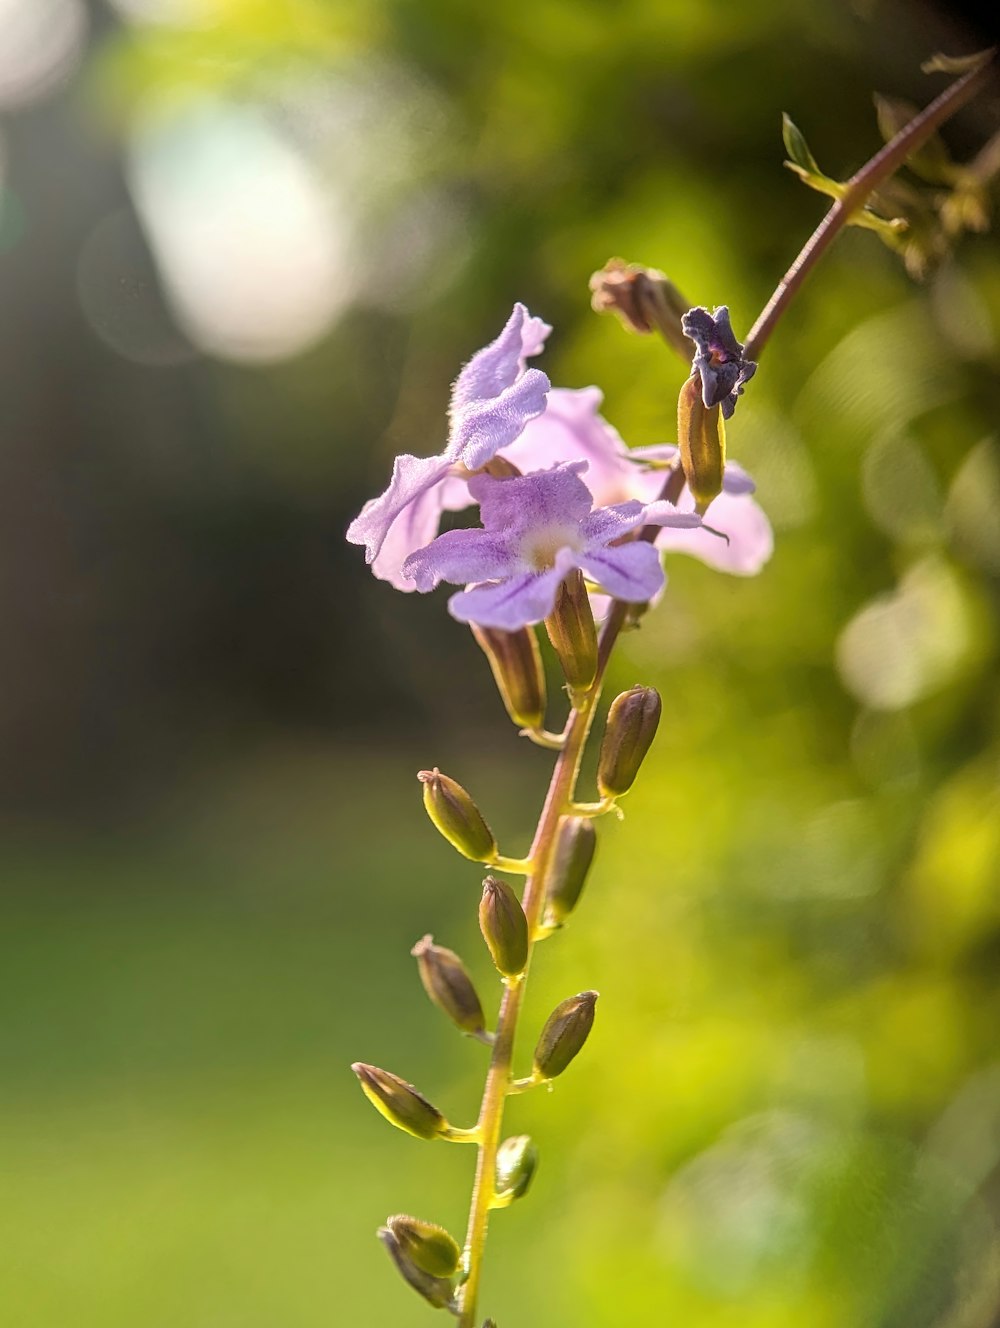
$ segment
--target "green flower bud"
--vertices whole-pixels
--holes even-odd
[[[495,1177],[496,1207],[504,1207],[526,1194],[538,1165],[538,1149],[528,1135],[508,1137],[498,1148]]]
[[[483,883],[483,892],[479,910],[479,919],[482,932],[495,964],[500,973],[509,977],[519,975],[526,965],[528,956],[528,934],[527,921],[521,905],[516,896],[506,883],[492,876],[487,876]]]
[[[653,740],[660,720],[662,705],[658,692],[652,687],[636,686],[615,698],[610,706],[600,753],[597,776],[598,788],[603,798],[620,796],[630,789]]]
[[[588,817],[565,816],[560,819],[547,873],[547,890],[543,924],[550,928],[561,926],[577,904],[591,866],[596,848],[597,837],[593,819]]]
[[[589,689],[596,675],[598,655],[597,638],[593,615],[582,574],[578,569],[574,569],[560,584],[552,613],[545,620],[545,626],[551,643],[558,657],[571,690],[581,692]]]
[[[439,832],[464,856],[474,861],[490,862],[497,856],[497,844],[492,832],[466,790],[454,780],[443,774],[436,768],[418,772],[418,778],[423,785],[423,798],[426,811]]]
[[[389,1227],[383,1227],[378,1230],[377,1234],[404,1280],[420,1295],[434,1307],[447,1308],[454,1303],[454,1289],[450,1280],[429,1274],[417,1265],[412,1259]]]
[[[703,514],[722,490],[725,461],[725,429],[720,405],[706,407],[703,402],[701,380],[695,373],[685,383],[681,389],[678,401],[678,437],[681,461],[688,486],[695,500],[697,514]]]
[[[386,1225],[395,1237],[401,1251],[422,1271],[438,1278],[448,1278],[458,1270],[461,1258],[461,1249],[452,1236],[443,1227],[406,1215],[396,1215],[388,1219]]]
[[[586,991],[564,1001],[555,1009],[543,1028],[534,1055],[534,1072],[537,1078],[553,1079],[563,1072],[582,1048],[591,1030],[594,1020],[595,1006],[598,995],[597,991]]]
[[[366,1096],[384,1117],[399,1128],[419,1138],[430,1140],[440,1137],[451,1128],[445,1117],[412,1086],[394,1074],[364,1063],[354,1063],[352,1067]]]
[[[451,950],[434,944],[432,936],[426,935],[413,946],[411,953],[417,960],[419,975],[429,998],[463,1031],[475,1036],[485,1035],[485,1019],[481,1003],[470,978],[460,958]]]
[[[497,687],[506,710],[514,724],[531,731],[543,728],[546,702],[546,686],[535,630],[526,627],[513,632],[473,625],[471,631],[487,658]]]

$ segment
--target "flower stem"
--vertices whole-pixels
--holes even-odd
[[[990,56],[979,66],[957,80],[908,123],[848,181],[844,195],[834,203],[793,262],[748,334],[744,353],[748,359],[757,359],[778,321],[819,259],[850,219],[866,202],[872,193],[901,166],[907,157],[927,140],[935,130],[978,93],[989,78],[995,58]]]
[[[476,1128],[481,1138],[471,1202],[465,1250],[466,1278],[459,1294],[458,1328],[474,1328],[490,1209],[495,1198],[495,1170],[506,1102],[512,1082],[511,1069],[515,1036],[532,953],[538,937],[549,857],[560,817],[572,810],[581,760],[599,699],[608,658],[625,619],[627,605],[615,602],[601,633],[597,672],[594,683],[586,694],[576,696],[563,733],[563,745],[556,762],[528,857],[535,867],[526,881],[522,903],[528,924],[529,944],[528,960],[521,980],[507,985],[501,1003],[493,1050]]]

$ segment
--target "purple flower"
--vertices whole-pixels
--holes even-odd
[[[502,480],[480,474],[469,481],[469,491],[480,506],[483,528],[448,531],[408,558],[402,569],[420,591],[429,591],[442,581],[470,586],[449,599],[449,610],[456,619],[511,631],[541,621],[552,611],[560,582],[575,567],[613,596],[629,602],[644,602],[656,596],[665,582],[657,551],[645,541],[616,542],[647,522],[647,507],[637,500],[593,510],[590,492],[579,476],[587,467],[587,461],[575,461],[531,474]],[[656,513],[656,520],[689,527],[699,524],[698,516],[671,511]]]
[[[595,508],[635,499],[647,504],[657,500],[667,473],[643,463],[672,463],[679,453],[675,445],[629,449],[614,428],[598,414],[603,394],[595,387],[574,390],[552,388],[544,414],[529,422],[518,439],[503,454],[524,472],[584,457],[590,463],[582,478],[592,495]],[[773,552],[773,534],[767,516],[753,498],[754,483],[737,463],[726,461],[722,493],[712,502],[706,521],[709,528],[663,526],[655,541],[656,547],[667,552],[684,553],[728,574],[747,576],[758,574]],[[686,487],[676,503],[678,513],[694,513],[695,503]]]
[[[682,316],[681,323],[683,333],[697,345],[697,352],[693,359],[693,367],[701,376],[703,402],[706,408],[721,405],[723,417],[729,419],[733,414],[738,396],[742,394],[744,385],[755,373],[757,365],[744,357],[744,348],[734,335],[727,306],[719,306],[711,314],[703,307],[693,308]]]
[[[456,466],[475,472],[516,439],[529,421],[543,412],[550,381],[540,370],[526,367],[526,360],[540,351],[551,328],[518,303],[499,336],[470,359],[453,386],[449,411],[449,438],[445,451],[433,457],[397,456],[389,486],[379,497],[369,501],[347,530],[348,541],[366,546],[366,558],[377,574],[395,582],[402,558],[434,536],[441,509],[465,505],[454,491],[431,498],[426,495],[449,478]],[[388,540],[391,546],[387,558],[379,559]]]

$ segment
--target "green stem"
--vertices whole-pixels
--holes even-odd
[[[548,859],[560,817],[572,809],[581,760],[600,695],[607,661],[625,619],[626,605],[614,603],[601,635],[597,675],[589,692],[577,699],[568,717],[561,750],[555,765],[529,854],[534,867],[526,882],[522,903],[528,923],[529,956],[522,980],[509,985],[504,992],[477,1125],[481,1138],[471,1202],[465,1252],[467,1276],[459,1294],[458,1328],[475,1328],[480,1281],[490,1212],[495,1196],[495,1170],[506,1102],[511,1084],[512,1057],[521,1004],[544,903]]]
[[[873,192],[900,167],[908,156],[925,142],[935,130],[978,93],[991,74],[994,58],[990,57],[981,65],[953,83],[904,127],[848,181],[844,195],[834,203],[792,264],[748,334],[744,350],[748,359],[757,359],[778,321],[804,282],[809,273],[853,215],[865,204]]]

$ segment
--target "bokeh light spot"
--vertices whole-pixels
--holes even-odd
[[[72,73],[82,55],[88,24],[86,10],[81,0],[0,0],[0,107],[13,108],[32,103],[57,87]]]

